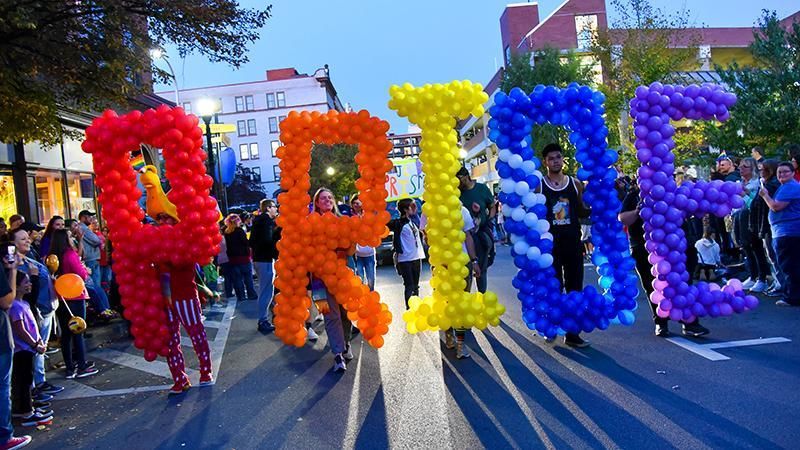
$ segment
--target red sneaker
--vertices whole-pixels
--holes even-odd
[[[0,450],[14,450],[19,449],[28,445],[32,440],[31,436],[26,435],[19,437],[13,437],[8,441],[4,444],[0,445]]]
[[[174,384],[170,389],[168,393],[168,395],[178,395],[183,393],[187,391],[191,386],[190,382],[188,380],[182,383],[179,382]]]
[[[214,382],[212,375],[209,373],[204,373],[206,374],[201,374],[199,384],[201,386],[205,386],[212,385]]]

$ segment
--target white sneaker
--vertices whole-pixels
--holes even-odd
[[[470,357],[470,355],[466,346],[463,342],[458,342],[456,345],[456,355],[457,359],[471,358]]]
[[[340,353],[341,354],[336,354],[335,357],[333,369],[334,372],[341,372],[346,371],[346,362],[344,356]]]
[[[347,344],[346,349],[346,350],[343,354],[343,356],[346,361],[350,361],[354,359],[354,355],[352,351],[352,348],[350,344]]]
[[[764,292],[767,287],[767,286],[766,282],[759,280],[750,288],[750,292],[759,293]]]
[[[315,317],[314,322],[321,321],[325,320],[324,319],[324,315],[320,313]]]
[[[316,341],[319,339],[319,335],[317,334],[313,328],[308,328],[307,331],[307,339],[311,341]]]
[[[750,277],[748,277],[742,284],[744,290],[749,290],[757,283]]]

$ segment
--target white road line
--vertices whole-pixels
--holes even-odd
[[[166,378],[171,379],[168,365],[163,360],[157,360],[150,362],[146,361],[142,356],[107,348],[100,348],[91,352],[91,356],[100,359],[119,365],[131,368],[154,375]],[[199,376],[194,369],[187,368],[186,371],[190,377],[196,376],[199,380]]]
[[[712,361],[718,361],[729,360],[730,358],[718,352],[714,351],[714,349],[732,348],[737,347],[790,342],[792,340],[781,337],[753,339],[734,341],[720,342],[705,344],[698,344],[683,338],[676,337],[674,338],[667,338],[666,340],[687,350]]]

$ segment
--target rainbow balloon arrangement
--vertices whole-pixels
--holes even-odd
[[[493,292],[479,293],[465,293],[468,257],[461,248],[465,239],[457,179],[455,175],[459,168],[457,138],[455,128],[457,119],[472,115],[478,117],[485,113],[482,106],[488,99],[481,86],[468,81],[454,81],[447,84],[428,84],[418,88],[408,84],[391,86],[389,107],[419,126],[422,134],[420,157],[426,177],[424,213],[428,219],[427,234],[430,247],[430,263],[434,267],[431,282],[433,294],[424,298],[412,297],[409,302],[410,309],[402,315],[410,334],[428,330],[445,330],[451,327],[484,329],[489,324],[497,326],[505,308]]]
[[[563,89],[552,86],[538,85],[529,96],[517,87],[507,95],[501,92],[495,96],[491,114],[489,138],[501,148],[496,166],[502,181],[500,199],[506,219],[505,228],[511,235],[514,264],[520,270],[512,282],[522,303],[523,319],[528,327],[550,338],[560,334],[606,329],[611,323],[633,324],[638,292],[638,279],[632,271],[635,265],[629,251],[627,238],[617,217],[622,205],[614,193],[616,151],[607,150],[606,138],[608,133],[604,118],[604,95],[574,83]],[[583,166],[576,172],[579,179],[588,183],[583,199],[592,209],[592,241],[595,245],[593,260],[598,268],[602,293],[592,286],[585,287],[582,292],[562,293],[552,265],[553,236],[549,233],[544,196],[538,193],[542,175],[538,169],[541,165],[533,150],[531,133],[533,126],[547,123],[566,127],[570,131],[569,140],[577,148],[576,159]]]
[[[635,122],[637,157],[642,164],[638,171],[640,192],[644,205],[640,214],[645,223],[645,238],[653,275],[657,278],[653,283],[654,291],[649,299],[658,306],[657,313],[660,317],[691,322],[697,317],[729,315],[755,308],[758,304],[758,298],[744,293],[739,279],[732,279],[722,288],[714,283],[699,282],[693,285],[688,284],[690,276],[686,268],[687,241],[681,226],[684,218],[694,215],[700,217],[710,213],[720,217],[728,215],[732,208],[742,208],[741,186],[732,182],[684,182],[679,188],[674,181],[674,129],[669,120],[693,119],[726,121],[730,115],[728,108],[735,104],[736,96],[713,84],[677,86],[654,83],[647,87],[642,85],[635,90],[635,97],[630,102],[630,114]]]

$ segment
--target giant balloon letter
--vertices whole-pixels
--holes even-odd
[[[614,189],[616,152],[607,150],[606,138],[608,133],[604,119],[604,95],[587,87],[573,84],[564,89],[539,84],[529,96],[517,87],[508,94],[498,93],[495,97],[495,106],[491,107],[490,137],[501,149],[496,167],[501,178],[503,213],[506,217],[505,228],[510,233],[513,244],[512,253],[515,265],[520,269],[511,284],[519,290],[518,297],[522,303],[523,319],[528,327],[550,337],[568,332],[589,332],[596,328],[606,329],[611,322],[633,323],[638,280],[631,272],[634,266],[627,244],[627,239],[617,218],[621,206]],[[593,260],[598,268],[602,293],[592,286],[588,286],[581,292],[562,293],[552,265],[553,238],[547,221],[544,195],[533,192],[540,189],[541,173],[537,170],[541,165],[531,146],[533,126],[547,123],[566,127],[570,131],[569,140],[576,148],[575,158],[582,166],[577,173],[579,179],[588,182],[583,199],[592,209],[592,240],[595,245]]]
[[[167,325],[166,309],[154,263],[184,265],[198,263],[207,264],[218,251],[221,237],[216,223],[219,216],[216,200],[209,196],[212,178],[204,173],[206,154],[202,151],[203,136],[195,116],[185,114],[182,108],[171,108],[162,105],[157,110],[133,111],[121,117],[109,109],[86,130],[86,139],[82,146],[84,152],[91,153],[100,193],[99,198],[114,246],[114,269],[120,288],[125,317],[130,321],[135,347],[145,350],[145,359],[152,360],[159,354],[166,357],[169,332]],[[136,184],[136,175],[129,162],[131,152],[139,148],[142,142],[163,149],[167,175],[172,187],[168,200],[176,205],[180,222],[173,226],[167,225],[156,227],[142,224],[144,213],[138,203],[141,193]]]
[[[479,293],[465,293],[468,257],[461,249],[465,238],[456,173],[459,169],[457,140],[455,128],[457,118],[467,117],[471,113],[478,118],[484,111],[482,105],[488,98],[480,85],[465,81],[454,81],[448,84],[427,85],[417,88],[409,84],[391,87],[389,107],[419,126],[422,134],[420,158],[426,177],[424,213],[428,219],[427,234],[430,247],[430,263],[434,267],[431,282],[434,295],[421,299],[414,296],[409,303],[410,308],[403,316],[410,333],[429,330],[476,327],[483,330],[488,324],[496,326],[505,309],[493,292]]]
[[[286,191],[277,196],[282,210],[277,220],[283,230],[278,246],[280,255],[275,267],[277,277],[274,284],[280,291],[276,298],[275,316],[276,334],[287,345],[303,346],[306,339],[305,321],[309,314],[310,300],[307,295],[308,273],[313,273],[323,280],[328,290],[347,311],[349,318],[355,322],[370,345],[380,349],[392,318],[387,306],[381,303],[379,293],[370,291],[336,254],[336,248],[345,249],[356,243],[369,246],[378,246],[390,216],[386,210],[384,181],[387,171],[393,167],[387,156],[392,147],[385,135],[389,128],[388,123],[370,115],[367,111],[342,113],[332,110],[325,114],[314,112],[291,112],[281,124],[281,140],[284,145],[277,150],[281,172],[281,188]],[[323,215],[309,213],[311,148],[314,142],[330,145],[341,143],[358,145],[358,153],[355,158],[360,174],[356,183],[364,209],[364,217],[337,217],[330,213]]]
[[[676,86],[653,83],[649,87],[641,86],[636,89],[636,97],[630,101],[630,113],[635,122],[637,157],[642,164],[638,171],[641,194],[644,205],[640,214],[645,223],[646,246],[654,275],[654,290],[650,300],[658,306],[657,315],[690,322],[697,317],[726,315],[751,309],[757,306],[758,298],[744,293],[740,280],[732,279],[722,289],[715,283],[699,282],[692,286],[688,284],[690,277],[686,267],[687,240],[681,226],[685,217],[695,215],[700,217],[710,213],[721,217],[742,206],[741,186],[732,182],[685,182],[678,188],[673,178],[674,166],[674,128],[669,121],[683,118],[726,121],[729,117],[728,108],[737,102],[735,95],[724,91],[721,87],[713,84]]]

